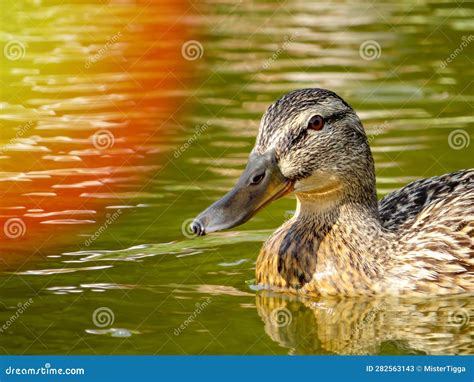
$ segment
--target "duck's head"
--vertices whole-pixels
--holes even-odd
[[[247,221],[259,210],[273,201],[293,191],[300,201],[307,201],[317,208],[327,208],[344,201],[361,198],[373,199],[375,187],[373,162],[365,133],[359,118],[351,107],[341,98],[333,92],[317,88],[292,91],[270,106],[262,118],[255,146],[250,155],[246,168],[233,189],[199,215],[192,224],[193,231],[199,235],[234,227]]]

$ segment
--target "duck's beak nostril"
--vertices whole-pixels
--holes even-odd
[[[191,228],[192,232],[198,236],[202,236],[205,235],[205,229],[203,225],[200,221],[196,219],[191,224]]]

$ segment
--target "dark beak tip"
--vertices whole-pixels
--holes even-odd
[[[201,221],[197,219],[196,219],[191,223],[190,227],[193,233],[198,236],[204,236],[205,234],[205,228]]]

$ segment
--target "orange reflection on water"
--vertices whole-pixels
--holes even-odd
[[[179,88],[188,70],[187,61],[182,57],[181,48],[186,38],[186,28],[182,21],[183,15],[189,11],[186,2],[166,1],[128,1],[64,4],[57,2],[25,1],[6,4],[4,32],[0,37],[5,57],[0,68],[2,83],[1,99],[0,176],[0,242],[5,263],[8,254],[40,252],[62,241],[74,241],[72,229],[89,224],[92,230],[102,222],[106,211],[111,214],[146,186],[146,180],[159,166],[158,159],[167,146],[168,137],[176,133],[177,121],[171,116],[181,103]]]

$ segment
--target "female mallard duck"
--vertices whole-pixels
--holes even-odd
[[[322,89],[303,89],[291,92],[269,107],[262,119],[255,146],[250,155],[247,166],[234,188],[197,217],[192,224],[193,231],[199,235],[232,227],[244,223],[260,209],[291,191],[296,193],[297,209],[294,217],[282,225],[265,243],[258,257],[256,268],[257,283],[264,287],[301,294],[356,295],[389,294],[448,294],[474,291],[474,170],[466,170],[414,182],[377,202],[374,164],[367,138],[360,120],[351,107],[335,93]]]

